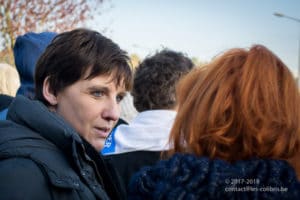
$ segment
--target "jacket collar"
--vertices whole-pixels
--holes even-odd
[[[82,143],[81,139],[77,132],[61,117],[57,114],[53,112],[50,112],[48,108],[44,104],[39,101],[35,100],[30,100],[22,95],[18,95],[13,101],[7,114],[7,119],[11,120],[19,124],[29,128],[37,132],[43,137],[50,141],[59,147],[63,147],[71,145],[71,141],[75,140],[80,143]]]

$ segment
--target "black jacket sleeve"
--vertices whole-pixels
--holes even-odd
[[[11,159],[0,160],[0,193],[1,199],[6,200],[6,199],[13,200],[20,200],[18,199],[27,200],[39,200],[37,199],[50,200],[51,196],[48,186],[47,181],[41,170],[34,162],[29,159],[21,158],[9,158]]]

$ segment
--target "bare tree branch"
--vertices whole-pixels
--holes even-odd
[[[103,0],[0,0],[0,37],[2,38],[2,42],[0,45],[0,49],[8,50],[13,48],[14,43],[17,36],[30,31],[43,31],[45,30],[59,32],[69,30],[82,25],[88,20],[93,19],[95,12],[103,2]]]

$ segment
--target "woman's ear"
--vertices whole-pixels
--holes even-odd
[[[57,98],[55,94],[54,95],[53,91],[51,87],[50,89],[49,76],[47,77],[46,78],[43,83],[43,94],[44,98],[48,101],[50,105],[54,106],[57,105]]]

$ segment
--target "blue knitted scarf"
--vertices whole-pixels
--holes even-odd
[[[168,160],[161,161],[154,166],[144,168],[133,176],[129,185],[129,199],[190,199],[247,199],[251,200],[264,199],[300,199],[300,185],[295,174],[294,170],[286,161],[278,160],[269,160],[255,159],[240,161],[233,163],[229,163],[225,161],[216,159],[212,160],[206,157],[198,157],[188,154],[176,154]]]

